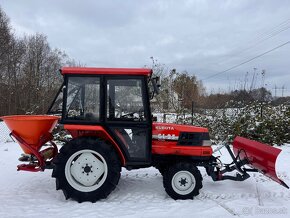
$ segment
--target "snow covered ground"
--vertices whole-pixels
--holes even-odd
[[[41,173],[19,172],[16,171],[17,160],[21,153],[20,147],[15,142],[5,142],[0,140],[0,168],[1,172],[0,187],[0,217],[133,217],[230,217],[234,216],[239,217],[290,217],[290,191],[281,186],[264,176],[258,173],[252,173],[252,177],[243,182],[226,181],[214,182],[206,175],[205,171],[201,168],[200,169],[204,177],[202,189],[200,195],[193,200],[177,201],[172,200],[166,193],[163,188],[162,181],[162,177],[156,169],[152,168],[129,171],[123,169],[121,178],[118,186],[114,192],[106,199],[93,204],[87,202],[80,204],[74,201],[65,199],[61,191],[55,191],[55,182],[51,175],[51,171],[47,170]],[[277,163],[279,174],[286,183],[290,186],[290,145],[285,145]],[[229,160],[226,150],[222,150],[222,154],[223,160]],[[5,137],[0,135],[0,139]]]

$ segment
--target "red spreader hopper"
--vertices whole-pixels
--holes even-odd
[[[7,116],[1,117],[11,131],[11,135],[15,138],[21,147],[25,154],[27,154],[28,159],[23,161],[28,161],[31,163],[27,164],[23,164],[18,166],[18,170],[35,171],[42,171],[46,165],[46,160],[53,158],[58,152],[56,145],[51,141],[53,137],[51,133],[58,121],[59,117],[55,116],[43,115],[16,115],[12,116]],[[47,146],[47,148],[41,150],[42,146]],[[49,142],[51,144],[46,144]]]
[[[256,141],[241,137],[236,137],[233,142],[233,148],[235,155],[240,157],[241,159],[245,159],[248,161],[248,165],[250,165],[255,169],[287,188],[289,188],[282,180],[278,178],[275,168],[276,160],[281,151],[280,149],[271,146],[266,144],[261,143]]]

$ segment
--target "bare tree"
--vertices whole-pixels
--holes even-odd
[[[59,70],[63,65],[75,65],[75,61],[68,58],[66,54],[58,49],[51,49],[46,37],[42,34],[37,34],[25,36],[24,38],[18,38],[14,35],[8,18],[0,7],[0,102],[1,106],[0,111],[0,115],[34,113],[45,113],[57,90],[62,80]]]
[[[51,49],[47,40],[46,36],[40,34],[36,34],[26,37],[25,37],[24,41],[26,50],[22,72],[21,84],[23,90],[22,94],[24,95],[21,101],[21,104],[24,111],[31,113],[41,113],[45,112],[45,108],[47,108],[50,101],[61,82],[61,77],[58,71],[63,64],[66,57],[65,53],[57,49]]]
[[[5,68],[5,62],[8,51],[8,46],[11,39],[11,32],[10,34],[11,29],[8,18],[0,6],[0,79],[3,79],[4,75],[3,74],[3,68]]]

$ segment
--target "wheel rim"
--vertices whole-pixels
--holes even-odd
[[[105,160],[102,155],[95,151],[91,150],[82,150],[73,154],[68,160],[65,166],[65,175],[68,182],[73,188],[79,191],[84,192],[90,192],[96,190],[102,186],[105,181],[107,177],[108,172],[108,168]]]
[[[194,189],[196,185],[196,181],[194,176],[193,175],[193,174],[188,171],[179,171],[173,176],[171,184],[172,184],[172,187],[175,192],[181,195],[186,195],[192,192]]]

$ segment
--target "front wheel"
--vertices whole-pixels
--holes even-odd
[[[186,199],[193,199],[193,197],[199,195],[199,191],[202,187],[202,177],[198,168],[191,163],[183,162],[182,163],[178,163],[171,166],[167,168],[167,169],[164,173],[163,180],[163,184],[166,191],[168,195],[172,198],[176,200],[179,199],[185,200]]]
[[[87,138],[79,138],[71,141],[64,145],[57,156],[54,161],[55,167],[54,167],[52,176],[56,178],[56,189],[62,189],[66,198],[73,198],[79,202],[88,201],[94,202],[100,199],[105,198],[113,191],[118,183],[120,177],[121,165],[117,154],[112,146],[99,139]]]

